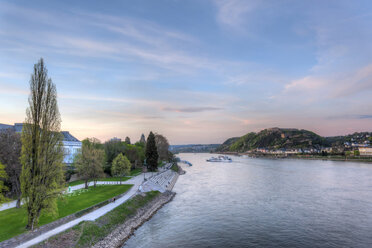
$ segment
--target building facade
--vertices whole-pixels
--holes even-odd
[[[359,147],[359,150],[360,156],[372,156],[372,147]]]
[[[73,160],[77,153],[78,153],[82,146],[82,142],[73,136],[67,131],[62,131],[61,133],[63,136],[64,157],[63,162],[68,166],[70,166],[73,162]],[[0,124],[0,131],[9,129],[14,131],[17,133],[22,133],[23,123],[15,123],[14,125]]]
[[[64,152],[64,160],[63,162],[67,165],[71,165],[73,162],[74,158],[79,151],[81,150],[82,146],[82,142],[80,141],[69,133],[68,131],[63,131],[61,132],[64,138],[63,140]]]

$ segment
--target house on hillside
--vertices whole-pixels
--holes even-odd
[[[61,133],[63,136],[64,157],[63,163],[64,163],[68,166],[70,166],[73,162],[73,160],[78,151],[80,150],[82,146],[82,142],[73,136],[67,131],[62,131]],[[9,129],[14,131],[17,133],[22,133],[23,123],[15,123],[14,125],[0,124],[0,132],[4,131]]]
[[[359,147],[359,150],[360,156],[372,156],[372,147]]]

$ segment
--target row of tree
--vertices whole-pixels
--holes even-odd
[[[142,134],[141,140],[132,145],[128,142],[129,138],[127,136],[126,141],[122,142],[117,139],[108,141],[103,144],[96,138],[88,138],[82,141],[82,149],[75,157],[73,165],[80,179],[85,180],[85,187],[88,188],[88,182],[92,180],[95,188],[97,179],[104,177],[106,175],[119,177],[123,177],[129,175],[131,169],[142,168],[145,164],[149,171],[156,171],[158,166],[159,161],[169,161],[172,155],[168,150],[169,144],[166,138],[162,135],[150,132],[147,141]]]

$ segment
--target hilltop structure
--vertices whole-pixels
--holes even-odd
[[[81,148],[82,146],[82,142],[80,141],[75,137],[70,134],[69,131],[62,131],[61,133],[63,136],[64,157],[64,158],[63,162],[68,166],[70,166],[73,162],[73,160],[75,156]],[[9,130],[9,129],[17,133],[22,133],[23,123],[15,123],[14,125],[2,124],[0,124],[0,132],[2,131]]]

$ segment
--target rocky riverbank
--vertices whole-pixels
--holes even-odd
[[[133,234],[135,230],[148,220],[164,205],[172,200],[176,194],[176,193],[168,191],[159,196],[149,203],[144,207],[138,210],[135,216],[131,217],[118,227],[101,241],[93,246],[95,248],[104,248],[121,247],[128,238]]]

